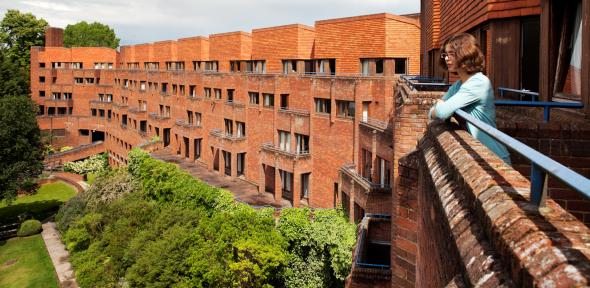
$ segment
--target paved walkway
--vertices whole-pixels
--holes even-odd
[[[75,288],[79,287],[76,281],[74,272],[69,261],[69,254],[64,245],[61,241],[61,237],[59,232],[56,228],[55,222],[47,222],[42,225],[43,229],[41,234],[57,274],[60,287],[65,288]]]
[[[291,207],[291,203],[285,199],[281,199],[281,203],[276,203],[273,194],[264,192],[259,194],[258,187],[242,179],[229,177],[224,175],[220,175],[218,171],[208,171],[208,169],[192,161],[186,159],[174,154],[168,149],[161,149],[150,154],[155,158],[166,162],[175,164],[185,171],[202,181],[210,185],[228,190],[232,193],[237,201],[241,201],[253,206],[262,206],[269,205],[275,207]]]

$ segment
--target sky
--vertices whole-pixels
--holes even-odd
[[[44,18],[51,26],[64,28],[69,24],[74,24],[81,21],[98,22],[109,25],[121,40],[121,45],[135,44],[197,36],[206,36],[210,34],[238,31],[251,32],[252,29],[298,23],[313,26],[315,21],[336,18],[381,13],[401,14],[418,13],[420,9],[420,0],[240,0],[198,0],[192,1],[176,0],[20,0],[1,0],[0,5],[1,18],[10,9],[16,9],[23,13],[31,12],[38,18]]]

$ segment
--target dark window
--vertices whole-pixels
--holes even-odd
[[[39,82],[41,83],[45,83],[45,77],[43,76],[39,76]]]
[[[382,74],[383,72],[383,61],[384,63],[383,59],[377,59],[375,60],[376,70],[376,74]]]
[[[407,74],[406,68],[407,66],[407,58],[396,58],[394,59],[395,63],[395,74]]]

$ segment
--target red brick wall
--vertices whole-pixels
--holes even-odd
[[[48,27],[45,31],[45,47],[63,47],[63,34],[64,30],[61,28],[52,27]]]
[[[229,60],[252,60],[252,35],[249,33],[239,31],[241,32],[232,32],[209,35],[210,45],[210,60],[214,60],[219,61],[219,72],[226,72],[230,70]],[[257,61],[261,59],[253,59]]]
[[[409,73],[419,73],[419,35],[420,27],[417,20],[388,14],[371,15],[337,19],[316,21],[316,44],[314,52],[314,58],[319,59],[336,58],[336,73],[360,73],[360,58],[389,58],[396,57],[409,58]],[[383,39],[387,40],[383,44]]]
[[[297,24],[282,26],[257,29],[253,29],[252,34],[252,60],[266,59],[266,68],[268,73],[282,73],[282,64],[281,60],[286,59],[311,59],[314,39],[315,35],[315,30],[313,27]]]

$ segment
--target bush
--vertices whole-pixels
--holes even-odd
[[[42,230],[42,226],[40,221],[32,219],[33,220],[27,220],[22,223],[18,231],[17,232],[17,236],[22,237],[38,234]]]
[[[60,152],[63,152],[68,151],[73,149],[73,147],[69,146],[63,146],[62,148],[61,146]]]
[[[62,206],[59,210],[55,218],[57,228],[64,234],[69,228],[71,224],[84,215],[86,205],[86,201],[84,198],[84,192],[73,197]]]
[[[100,173],[108,169],[108,155],[105,153],[97,155],[94,155],[85,160],[73,162],[68,162],[64,163],[64,171],[68,172],[72,172],[81,175],[89,173]]]
[[[36,179],[25,179],[19,188],[27,194],[34,194],[37,190],[39,187],[39,186],[36,181]]]

